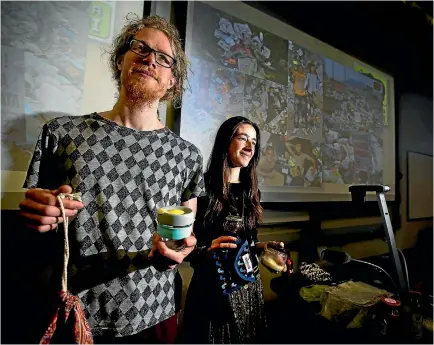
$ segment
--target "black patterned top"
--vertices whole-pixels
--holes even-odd
[[[210,201],[207,195],[198,199],[198,209],[194,229],[199,249],[203,246],[205,250],[198,250],[191,254],[189,259],[194,271],[188,290],[184,310],[184,322],[181,337],[181,343],[264,343],[260,337],[265,334],[265,317],[263,311],[264,300],[262,284],[260,278],[255,282],[247,284],[242,289],[235,291],[228,295],[223,295],[214,261],[210,256],[206,248],[210,247],[212,240],[225,234],[223,227],[224,221],[227,215],[242,215],[244,192],[241,184],[230,184],[229,191],[229,202],[220,214],[213,218],[212,223],[204,222],[204,217]],[[256,252],[253,244],[258,241],[256,229],[244,228],[244,235],[250,242],[252,253]]]

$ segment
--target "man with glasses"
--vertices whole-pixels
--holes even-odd
[[[201,153],[196,147],[170,131],[158,119],[157,108],[160,101],[179,102],[187,75],[187,59],[181,47],[178,31],[167,21],[157,16],[150,17],[130,20],[115,39],[110,54],[110,66],[119,90],[118,99],[112,110],[81,116],[65,116],[54,119],[45,124],[39,137],[24,186],[29,189],[20,205],[22,218],[26,226],[41,232],[55,230],[62,221],[61,212],[56,196],[60,193],[81,193],[82,201],[64,199],[65,214],[70,218],[70,258],[68,270],[68,289],[79,297],[96,343],[174,343],[177,324],[175,309],[175,268],[192,250],[197,242],[193,235],[186,239],[184,248],[178,251],[170,250],[156,233],[156,218],[159,207],[182,204],[196,210],[196,198],[204,194]],[[59,237],[59,249],[63,249],[61,231]],[[52,278],[60,283],[60,275]]]

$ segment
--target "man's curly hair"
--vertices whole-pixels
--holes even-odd
[[[127,22],[118,36],[114,40],[110,49],[107,53],[109,54],[109,62],[113,78],[116,83],[119,91],[121,87],[121,79],[120,81],[121,72],[118,68],[118,63],[120,60],[129,49],[128,43],[130,38],[140,31],[145,28],[152,28],[163,32],[168,37],[176,62],[172,67],[172,72],[176,81],[174,86],[166,92],[160,101],[173,101],[175,106],[180,106],[182,94],[185,89],[185,84],[188,84],[187,75],[189,62],[182,48],[180,36],[178,31],[175,26],[162,17],[155,15],[148,16],[144,18],[140,18],[134,14],[130,14],[126,16]]]

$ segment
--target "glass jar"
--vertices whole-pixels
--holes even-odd
[[[285,249],[279,246],[270,244],[267,244],[262,255],[261,262],[264,266],[268,268],[271,272],[276,273],[281,272],[284,270],[288,256]]]
[[[239,216],[234,216],[231,215],[227,216],[223,224],[223,231],[224,235],[227,235],[237,237],[237,239],[239,239],[243,238],[244,229],[243,218]]]
[[[180,251],[186,248],[186,246],[184,240],[185,239],[179,240],[177,240],[165,239],[164,238],[162,239],[167,247],[175,251]]]

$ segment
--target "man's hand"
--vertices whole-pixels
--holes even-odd
[[[37,230],[39,232],[45,232],[56,229],[58,224],[63,222],[62,214],[59,203],[56,196],[61,193],[72,194],[72,186],[64,185],[56,190],[52,190],[36,188],[28,190],[25,195],[25,199],[19,204],[21,210],[20,215],[24,220],[25,226],[31,229]],[[71,217],[76,215],[78,211],[84,207],[83,203],[75,200],[63,199],[66,217]]]
[[[179,251],[173,250],[167,247],[161,236],[154,232],[152,240],[152,247],[151,251],[148,256],[149,258],[161,256],[168,260],[164,260],[167,265],[166,269],[175,269],[176,265],[181,264],[186,257],[193,251],[197,242],[196,238],[192,235],[184,239],[185,248]]]

